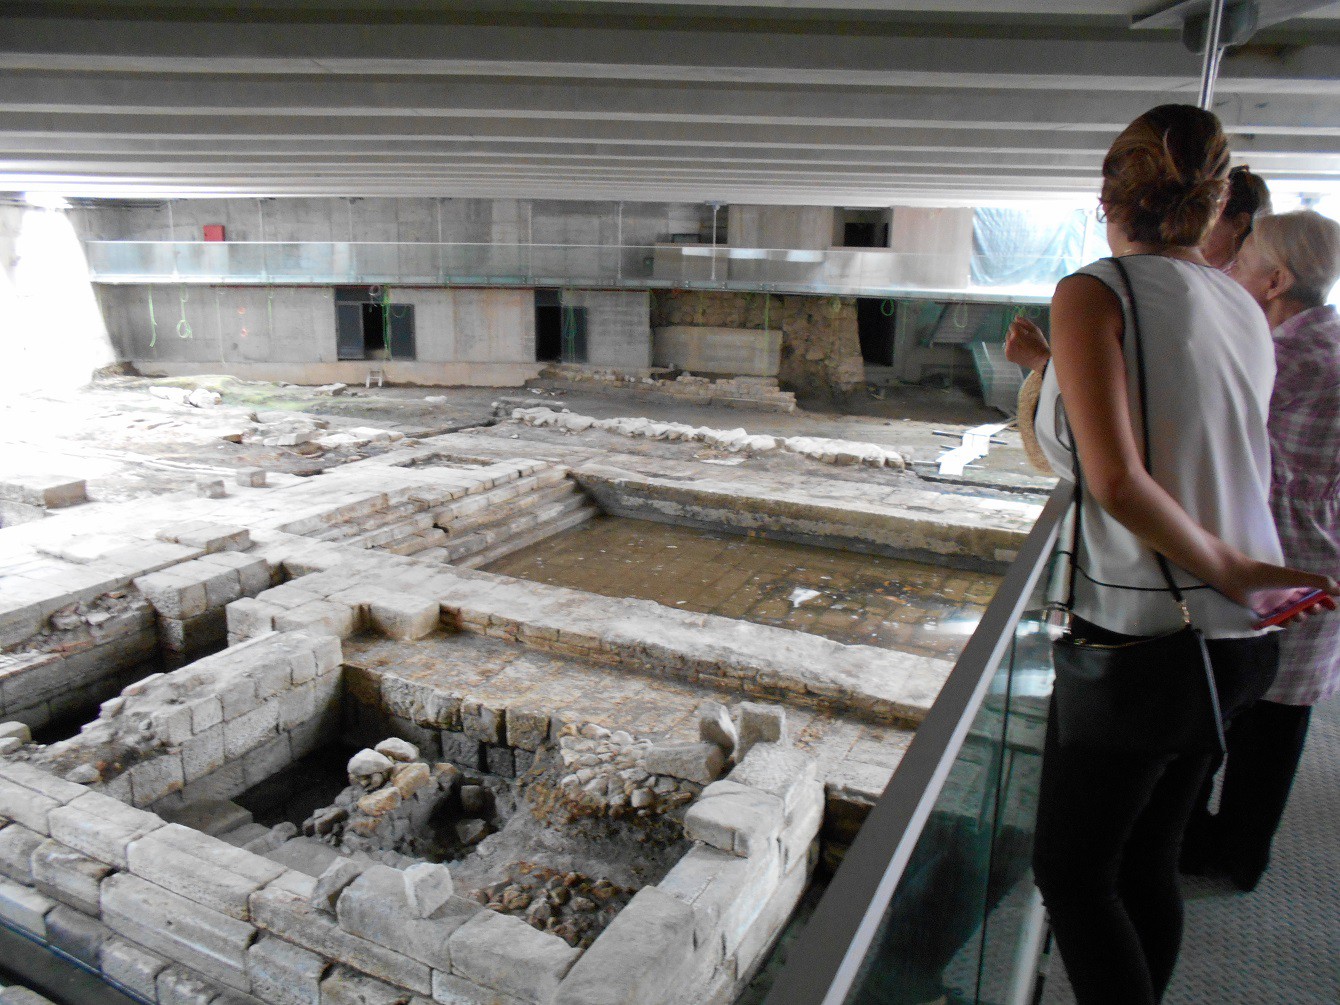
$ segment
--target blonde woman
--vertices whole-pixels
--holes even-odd
[[[1340,224],[1309,210],[1261,218],[1243,247],[1231,274],[1261,307],[1272,330],[1277,370],[1269,417],[1272,464],[1271,503],[1286,561],[1336,574],[1340,567],[1340,315],[1325,302],[1340,276]],[[1254,889],[1268,865],[1272,840],[1282,816],[1307,734],[1312,706],[1340,692],[1340,617],[1309,618],[1281,635],[1280,672],[1262,700],[1238,716],[1228,733],[1228,759],[1219,813],[1211,818],[1205,808],[1207,792],[1188,832],[1184,863],[1190,872],[1218,866],[1243,890]]]

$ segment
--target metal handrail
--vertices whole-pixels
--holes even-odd
[[[875,804],[773,984],[763,1005],[841,1005],[847,998],[873,942],[911,856],[1002,659],[1011,644],[1018,621],[1048,565],[1059,524],[1071,498],[1072,486],[1063,480],[1053,492],[973,633],[881,797]]]

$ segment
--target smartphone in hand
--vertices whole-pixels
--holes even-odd
[[[1278,607],[1271,611],[1260,621],[1252,627],[1257,630],[1277,625],[1301,613],[1319,605],[1326,605],[1326,601],[1329,595],[1325,591],[1318,589],[1308,591],[1296,599]]]

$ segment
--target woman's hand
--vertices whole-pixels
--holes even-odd
[[[1005,355],[1010,361],[1034,371],[1041,371],[1051,357],[1051,351],[1042,330],[1032,321],[1021,316],[1015,319],[1008,329],[1005,344]]]
[[[1264,618],[1272,611],[1298,600],[1309,590],[1320,589],[1325,594],[1317,606],[1306,609],[1281,623],[1287,625],[1319,613],[1320,609],[1335,610],[1337,606],[1336,598],[1340,596],[1340,586],[1333,577],[1264,563],[1248,562],[1247,566],[1225,592],[1233,600],[1255,611]]]

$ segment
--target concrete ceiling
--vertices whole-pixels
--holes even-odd
[[[415,195],[873,205],[975,202],[1092,192],[1103,150],[1118,129],[1152,104],[1196,100],[1201,60],[1168,31],[1131,29],[1131,20],[1171,5],[1166,2],[805,0],[781,5],[700,1],[548,3],[315,0],[178,4],[106,0],[93,3],[0,3],[0,191],[49,190],[68,195]],[[1238,156],[1273,179],[1323,189],[1340,180],[1340,3],[1268,28],[1224,58],[1215,107],[1232,131]]]

